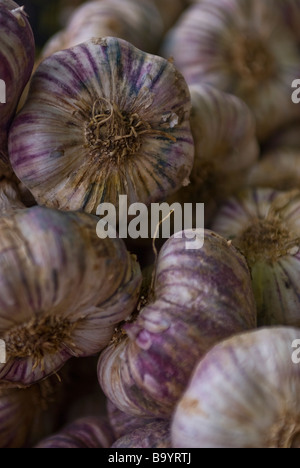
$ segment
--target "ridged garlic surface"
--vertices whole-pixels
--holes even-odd
[[[109,400],[123,412],[137,416],[161,418],[169,418],[184,390],[195,364],[216,343],[234,334],[255,328],[256,324],[256,310],[248,267],[242,255],[223,238],[210,231],[205,231],[204,246],[197,250],[186,249],[187,238],[192,233],[186,230],[181,239],[172,237],[165,243],[160,252],[157,265],[154,294],[147,305],[142,309],[134,322],[126,324],[123,328],[123,336],[108,347],[101,353],[98,366],[98,379],[103,390]],[[201,234],[196,231],[196,239],[200,240]]]
[[[2,80],[0,98],[0,106],[1,112],[0,117],[0,177],[2,172],[1,167],[4,164],[4,170],[8,163],[7,144],[8,130],[15,112],[21,94],[31,74],[34,62],[35,49],[33,34],[25,12],[24,7],[20,7],[15,2],[0,0],[0,79]],[[5,84],[3,90],[3,81]],[[4,96],[4,102],[2,102]]]
[[[244,102],[235,96],[223,92],[211,86],[199,83],[190,86],[192,106],[191,117],[191,126],[195,147],[195,156],[193,168],[190,177],[191,183],[173,196],[176,201],[197,203],[201,202],[205,204],[205,216],[207,223],[211,218],[218,205],[242,186],[247,173],[258,158],[259,150],[256,134],[255,122],[252,114]]]
[[[69,19],[65,28],[53,36],[45,46],[41,54],[42,58],[47,57],[60,50],[67,49],[93,38],[97,38],[111,36],[126,40],[138,48],[154,54],[163,35],[163,22],[160,14],[153,2],[146,0],[98,0],[86,2],[75,10]]]
[[[300,190],[294,190],[290,192],[282,192],[271,189],[253,188],[242,192],[238,195],[228,200],[218,212],[212,224],[214,230],[231,241],[244,254],[251,271],[252,281],[258,312],[258,321],[260,325],[281,325],[300,326],[300,295],[299,286],[300,264]]]
[[[94,213],[101,202],[109,202],[118,207],[120,194],[128,195],[128,203],[142,202],[147,204],[161,200],[187,183],[194,159],[194,145],[189,122],[191,104],[189,90],[183,78],[170,62],[160,57],[151,55],[137,49],[126,41],[110,37],[88,42],[49,57],[39,66],[33,78],[27,101],[15,120],[10,131],[9,148],[11,163],[18,177],[32,192],[38,203],[64,210],[81,210]]]
[[[200,81],[214,86],[222,90],[236,95],[246,102],[255,115],[258,135],[261,140],[265,140],[270,134],[281,126],[291,121],[300,114],[299,106],[295,105],[291,99],[292,91],[291,84],[300,74],[300,53],[295,40],[274,0],[203,0],[187,9],[166,39],[163,54],[174,57],[176,66],[181,70],[189,85]]]
[[[292,361],[293,350],[292,343],[300,338],[300,329],[279,327],[259,330],[230,338],[213,348],[196,367],[187,388],[174,413],[172,424],[172,448],[300,448],[300,366]]]
[[[97,353],[109,343],[116,325],[130,316],[137,303],[141,279],[140,270],[135,258],[131,257],[121,239],[99,239],[96,234],[97,218],[83,213],[65,213],[41,207],[35,207],[10,213],[0,218],[0,338],[5,342],[7,359],[5,364],[0,364],[0,387],[30,385],[57,371],[71,356],[82,357]]]

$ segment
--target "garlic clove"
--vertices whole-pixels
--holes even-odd
[[[113,435],[107,421],[103,418],[92,417],[88,417],[77,420],[64,428],[63,430],[56,434],[47,438],[39,443],[35,448],[104,448],[109,448],[113,441]]]
[[[299,218],[300,202],[300,193],[297,189],[290,192],[279,192],[274,189],[248,189],[226,202],[215,217],[213,224],[213,229],[231,241],[245,256],[251,271],[253,287],[258,310],[258,320],[260,325],[281,325],[300,326],[298,275],[300,271],[300,244],[299,240],[300,226]]]
[[[215,346],[197,365],[190,382],[174,413],[172,424],[172,447],[179,448],[296,448],[300,430],[299,396],[300,376],[300,366],[292,363],[293,341],[299,338],[299,329],[277,327],[260,330],[233,337]]]
[[[35,51],[34,40],[33,34],[25,12],[23,8],[18,6],[15,2],[8,1],[0,3],[0,77],[5,86],[1,86],[0,101],[1,110],[0,121],[0,165],[8,166],[7,144],[8,130],[16,109],[21,94],[30,76],[33,67]],[[3,103],[3,97],[5,98]]]
[[[258,0],[212,0],[197,3],[188,8],[166,38],[162,53],[165,57],[173,56],[176,65],[183,74],[189,85],[201,81],[242,98],[253,112],[257,123],[257,133],[260,140],[264,141],[277,129],[299,117],[299,107],[292,102],[292,84],[295,78],[300,76],[299,52],[293,36],[287,27],[281,11],[273,0],[262,2]]]
[[[117,342],[112,344],[101,353],[98,365],[98,378],[103,391],[116,407],[125,413],[140,417],[169,418],[186,385],[195,364],[212,346],[226,337],[256,327],[256,310],[248,268],[242,255],[224,239],[209,230],[205,232],[204,248],[197,250],[186,250],[188,230],[181,239],[173,237],[164,244],[159,256],[156,273],[154,297],[140,312],[136,320],[123,326],[123,337]]]
[[[178,189],[189,176],[193,164],[194,146],[189,124],[190,96],[185,81],[172,64],[162,58],[147,54],[137,49],[125,41],[110,37],[102,39],[93,40],[66,51],[58,52],[44,61],[34,75],[27,102],[15,120],[10,131],[9,146],[11,163],[18,177],[32,192],[38,203],[64,210],[83,210],[94,213],[100,203],[109,202],[118,207],[120,194],[128,195],[128,203],[143,202],[147,204],[161,200]]]
[[[97,353],[108,344],[114,332],[115,326],[130,315],[137,303],[141,281],[140,269],[134,257],[130,256],[122,240],[118,239],[99,240],[96,233],[97,218],[83,213],[65,213],[40,207],[20,210],[0,218],[1,237],[0,242],[0,335],[6,344],[7,364],[0,364],[0,386],[30,385],[55,372],[72,356],[85,356]]]
[[[190,86],[192,106],[191,117],[191,127],[195,145],[195,156],[193,168],[190,177],[191,183],[175,194],[172,199],[183,203],[194,202],[201,202],[205,204],[205,216],[207,224],[212,217],[218,205],[230,195],[242,187],[246,174],[258,158],[259,148],[256,136],[255,122],[252,114],[244,102],[235,96],[223,92],[208,85],[198,83]]]
[[[120,438],[113,444],[111,448],[171,448],[170,431],[170,422],[163,420],[157,420],[149,423],[140,428],[136,429]]]

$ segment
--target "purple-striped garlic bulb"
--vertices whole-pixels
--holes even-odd
[[[300,115],[300,108],[291,101],[293,81],[300,76],[300,53],[295,41],[286,24],[277,1],[271,0],[203,0],[188,8],[166,38],[163,54],[174,57],[175,64],[183,74],[189,85],[200,82],[207,83],[243,99],[253,112],[257,123],[257,133],[261,141],[265,140],[270,134]]]
[[[35,207],[16,211],[0,218],[0,338],[5,342],[7,359],[5,364],[0,364],[0,386],[26,386],[38,381],[55,372],[72,356],[81,357],[96,354],[110,342],[116,325],[130,316],[137,303],[141,280],[140,268],[134,257],[127,252],[125,245],[121,239],[99,239],[96,234],[97,218],[83,213],[61,212],[41,207]]]
[[[210,86],[199,83],[190,87],[192,104],[191,119],[191,127],[195,145],[195,154],[194,165],[190,177],[191,183],[175,194],[172,199],[185,203],[194,202],[201,202],[205,204],[205,220],[209,222],[218,205],[225,200],[238,189],[242,187],[247,173],[257,159],[259,152],[254,118],[246,104],[235,96],[223,92]]]
[[[300,365],[293,362],[293,342],[300,339],[300,329],[284,327],[264,329],[235,336],[215,346],[196,367],[190,382],[174,413],[172,424],[172,447],[177,448],[300,448]]]
[[[213,229],[231,241],[244,255],[250,268],[254,293],[257,305],[259,325],[287,325],[300,327],[300,292],[299,285],[300,263],[300,191],[282,192],[271,189],[248,189],[228,200],[218,212],[213,222]]]
[[[79,448],[109,448],[113,442],[113,435],[110,427],[106,419],[102,417],[88,417],[79,419],[65,427],[63,430],[39,442],[35,448]]]
[[[14,121],[10,134],[9,147],[11,163],[18,177],[32,192],[38,203],[64,210],[83,210],[94,214],[100,203],[109,202],[118,207],[120,195],[127,195],[129,204],[136,202],[149,203],[162,200],[188,182],[194,156],[194,147],[189,120],[191,104],[189,90],[183,78],[171,63],[160,57],[147,54],[121,39],[109,37],[90,41],[67,50],[55,54],[42,62],[34,75],[26,104]]]
[[[35,52],[34,37],[23,6],[19,7],[15,2],[7,0],[0,0],[0,103],[0,176],[2,175],[1,167],[4,163],[4,168],[8,163],[7,146],[8,130],[13,117],[22,92],[30,77],[33,68]]]
[[[252,329],[256,326],[256,310],[248,267],[243,256],[223,238],[210,231],[205,231],[204,246],[199,250],[186,249],[186,242],[191,242],[191,231],[185,231],[181,239],[173,236],[164,244],[158,259],[153,297],[141,311],[135,321],[124,326],[122,336],[103,351],[100,357],[98,367],[98,376],[101,387],[109,399],[123,412],[141,417],[169,418],[186,385],[195,364],[216,343],[236,333]],[[195,231],[194,236],[200,241],[202,233]]]
[[[170,421],[166,420],[156,420],[158,421],[153,421],[125,435],[119,439],[113,444],[111,448],[171,448]]]
[[[154,3],[148,0],[93,0],[85,3],[76,9],[69,19],[65,28],[54,35],[47,43],[42,52],[42,58],[47,57],[60,50],[67,49],[94,38],[110,36],[121,38],[131,43],[138,48],[151,53],[155,53],[163,35],[163,24],[161,16]]]
[[[21,448],[30,446],[42,438],[47,436],[57,429],[60,412],[65,396],[65,389],[63,384],[59,381],[57,376],[53,376],[39,383],[23,389],[0,389],[0,448]]]

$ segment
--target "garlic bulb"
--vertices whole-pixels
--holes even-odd
[[[49,41],[42,52],[42,58],[45,58],[60,50],[66,49],[87,41],[94,37],[95,38],[110,36],[121,38],[131,43],[138,48],[150,52],[155,52],[163,34],[163,26],[162,19],[155,5],[149,0],[94,0],[85,3],[76,9],[69,19],[65,29],[59,32],[52,38]]]
[[[260,325],[281,325],[300,326],[300,295],[299,290],[300,258],[300,224],[300,192],[296,190],[289,192],[281,192],[270,189],[250,189],[228,200],[220,210],[213,221],[213,229],[231,241],[245,256],[250,267],[253,285],[258,311],[258,320]]]
[[[1,217],[4,214],[14,210],[19,209],[25,208],[25,206],[21,200],[21,197],[17,187],[13,182],[4,179],[0,181],[0,213]]]
[[[116,440],[121,438],[126,435],[131,433],[136,430],[145,426],[152,422],[157,421],[152,418],[135,417],[129,414],[127,414],[121,411],[109,400],[107,400],[107,412],[110,425],[111,426]]]
[[[130,257],[121,239],[99,239],[96,234],[97,218],[83,213],[65,213],[40,207],[34,207],[14,212],[0,218],[0,295],[1,299],[0,318],[0,337],[6,344],[7,360],[6,364],[0,364],[0,386],[30,385],[55,372],[72,356],[88,356],[98,352],[109,343],[116,325],[130,315],[137,303],[141,279],[140,270],[135,258]]]
[[[271,150],[263,154],[261,159],[253,166],[247,175],[246,180],[246,184],[251,187],[262,187],[273,188],[277,190],[287,190],[295,188],[300,188],[300,148],[297,150],[289,148],[284,148],[276,150]]]
[[[109,448],[113,441],[113,436],[110,428],[107,422],[104,418],[88,417],[90,418],[82,418],[65,427],[63,430],[56,434],[47,438],[39,443],[35,448],[103,448]]]
[[[101,202],[109,202],[118,207],[120,193],[127,195],[129,204],[139,201],[146,204],[163,199],[186,183],[193,164],[194,146],[189,124],[190,96],[186,83],[171,63],[162,58],[142,52],[123,40],[110,37],[102,39],[93,40],[49,57],[39,67],[33,78],[27,102],[13,123],[9,140],[10,159],[17,176],[32,192],[38,203],[64,210],[83,210],[94,213]]]
[[[294,79],[300,76],[300,53],[293,37],[286,25],[281,12],[273,0],[203,0],[187,9],[166,39],[163,54],[174,57],[176,66],[180,69],[189,84],[207,83],[225,91],[236,95],[246,102],[255,115],[258,135],[261,140],[265,140],[271,133],[300,115],[300,108],[291,101],[292,90],[291,86]]]
[[[300,366],[292,363],[293,341],[300,338],[300,330],[291,328],[270,328],[235,336],[219,344],[208,353],[195,369],[191,380],[175,411],[172,423],[172,446],[178,448],[299,448],[300,422]]]
[[[203,202],[205,206],[205,216],[207,223],[216,209],[217,205],[242,186],[245,176],[258,157],[259,149],[255,133],[255,124],[253,116],[247,106],[237,97],[230,95],[208,85],[198,84],[190,86],[192,104],[191,121],[191,127],[195,145],[195,156],[194,165],[190,177],[191,183],[174,195],[174,199],[184,202]]]
[[[0,0],[0,81],[1,79],[0,88],[0,105],[1,109],[0,120],[0,165],[8,166],[7,143],[8,129],[15,112],[21,94],[30,76],[33,67],[35,50],[33,34],[23,7],[19,7],[16,3],[8,0]],[[0,167],[0,176],[1,174],[1,166]]]
[[[37,384],[25,389],[0,389],[0,448],[19,448],[31,445],[37,442],[38,438],[45,437],[55,430],[57,426],[60,408],[64,400],[64,387],[58,380],[57,376],[53,376]]]
[[[101,353],[98,366],[98,376],[101,387],[109,399],[123,412],[141,417],[169,418],[186,385],[195,364],[214,344],[233,334],[256,327],[256,310],[248,268],[244,259],[225,239],[210,231],[205,232],[204,246],[197,250],[186,249],[186,242],[191,242],[191,231],[185,231],[182,239],[173,237],[166,242],[160,252],[157,266],[154,296],[142,310],[134,322],[126,324],[123,328],[123,335]],[[195,231],[196,239],[201,240],[201,234]]]
[[[158,420],[147,424],[140,428],[136,429],[130,433],[125,435],[119,439],[113,444],[111,448],[171,448],[170,426],[170,422],[163,420]]]

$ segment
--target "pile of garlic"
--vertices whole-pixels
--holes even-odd
[[[292,99],[295,80],[300,79],[300,2],[289,0],[89,0],[72,9],[63,26],[37,56],[30,21],[24,9],[11,0],[0,0],[0,79],[5,91],[0,101],[0,448],[12,447],[63,448],[300,448],[300,289],[300,142],[299,138],[300,108]],[[98,205],[108,202],[118,208],[121,194],[127,196],[128,204],[179,203],[205,203],[205,225],[192,234],[204,242],[201,249],[188,248],[192,232],[187,230],[158,245],[153,241],[99,236]]]

